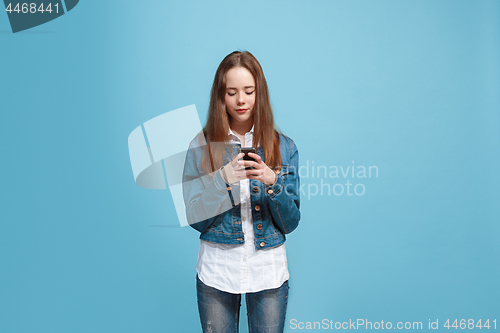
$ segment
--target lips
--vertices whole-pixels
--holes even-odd
[[[243,113],[247,111],[247,109],[237,109],[236,111],[239,113]]]

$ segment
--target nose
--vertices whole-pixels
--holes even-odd
[[[239,105],[243,105],[245,103],[244,98],[244,94],[239,93],[238,95],[237,104]]]

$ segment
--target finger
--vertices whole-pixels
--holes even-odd
[[[233,166],[234,167],[238,165],[239,165],[240,161],[244,154],[240,154],[236,155],[234,159],[231,162]]]
[[[245,168],[244,166],[238,166],[232,170],[236,171],[234,172],[244,172]]]
[[[250,179],[254,180],[261,181],[261,177],[256,175],[248,175],[247,178]]]
[[[240,153],[234,156],[233,161],[242,159],[244,155],[244,153]]]
[[[245,170],[246,176],[247,178],[255,177],[259,177],[261,174],[261,172],[256,169],[248,169],[250,170]],[[251,178],[253,179],[255,178]]]
[[[258,163],[254,161],[245,160],[240,162],[243,166],[248,167],[258,167],[259,165]]]
[[[246,177],[246,173],[243,169],[243,171],[235,171],[234,174],[238,179],[242,179]]]
[[[257,163],[261,163],[262,161],[261,157],[257,154],[253,153],[248,153],[248,157],[249,156],[255,159]]]

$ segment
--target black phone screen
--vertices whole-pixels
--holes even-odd
[[[254,161],[255,161],[255,159],[249,156],[248,153],[256,153],[256,151],[254,147],[245,147],[247,148],[242,148],[241,147],[240,152],[246,154],[243,156],[243,160]],[[251,169],[255,169],[252,167],[247,167],[245,168],[246,170]]]

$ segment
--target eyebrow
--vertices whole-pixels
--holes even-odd
[[[255,88],[255,86],[245,86],[244,89],[253,88]],[[234,87],[228,87],[225,89],[232,89],[236,90],[238,88]]]

